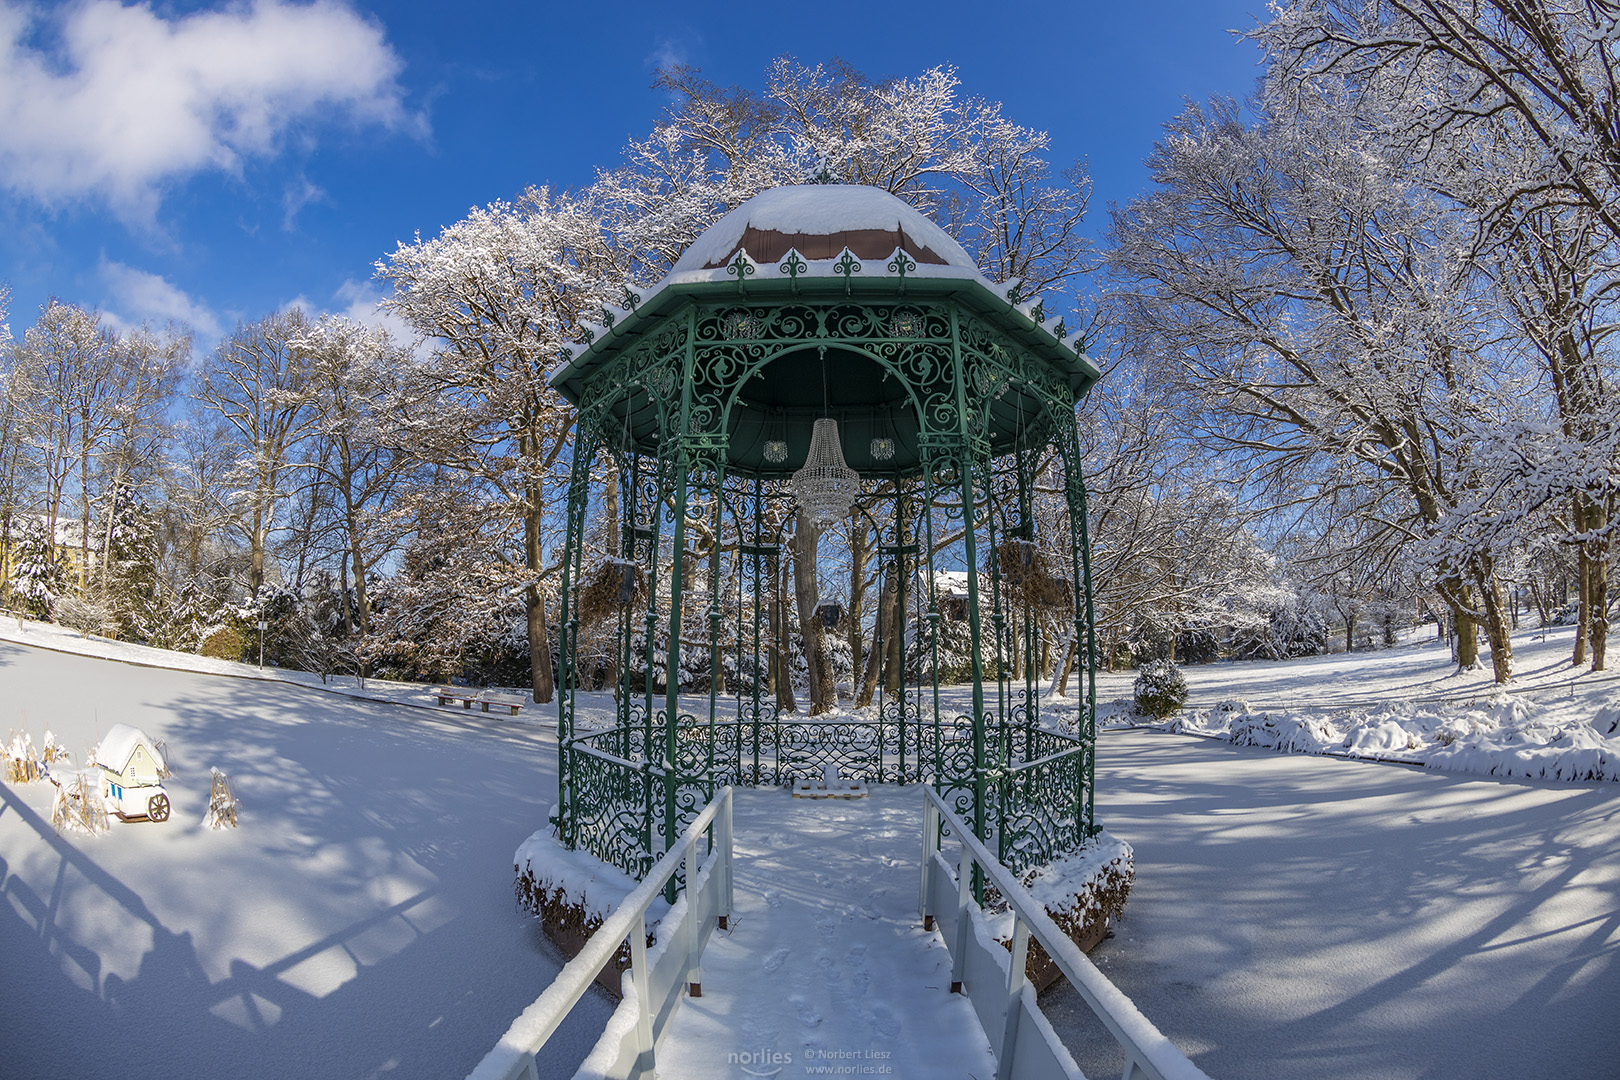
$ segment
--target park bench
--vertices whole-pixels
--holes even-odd
[[[470,710],[476,705],[481,706],[482,712],[489,713],[492,707],[507,709],[510,715],[517,715],[522,706],[519,702],[497,697],[486,697],[476,693],[469,693],[458,688],[446,687],[434,691],[439,706],[447,706],[458,702],[463,709]]]

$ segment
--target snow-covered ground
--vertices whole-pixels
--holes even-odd
[[[556,801],[554,711],[532,705],[516,720],[435,707],[426,688],[373,682],[321,693],[318,678],[142,649],[6,618],[0,639],[0,729],[50,730],[78,759],[113,722],[133,723],[167,742],[177,771],[170,822],[114,824],[104,837],[59,838],[49,824],[49,784],[0,785],[0,1076],[462,1076],[560,967],[560,957],[513,904],[510,855]],[[1620,917],[1620,784],[1474,777],[1297,754],[1155,732],[1106,729],[1099,740],[1098,820],[1136,849],[1137,881],[1124,923],[1095,959],[1213,1077],[1610,1077],[1620,1054]],[[1425,641],[1371,654],[1188,668],[1195,710],[1237,698],[1272,716],[1389,714],[1397,724],[1471,704],[1527,733],[1598,719],[1620,694],[1615,676],[1571,672],[1567,630],[1520,637],[1516,706],[1495,705],[1488,672],[1456,674],[1444,649]],[[864,1023],[881,1036],[878,989],[856,995],[863,973],[848,945],[783,958],[778,1000],[746,1003],[775,1045],[809,1045],[791,981],[803,973],[825,1024]],[[1069,990],[1043,998],[1049,1016],[1093,1076],[1118,1072]],[[566,1076],[601,1028],[610,1006],[593,993],[549,1048],[542,1075]],[[229,772],[244,803],[241,828],[216,832],[201,827],[210,766]],[[828,870],[829,913],[860,927],[868,877],[851,868]],[[739,820],[739,844],[774,851],[786,826],[764,832]],[[1131,674],[1101,676],[1102,701],[1129,698]],[[905,826],[883,819],[897,853],[906,858]],[[704,981],[718,994],[719,953]],[[884,894],[899,915],[912,898]]]
[[[78,760],[114,722],[131,723],[166,741],[179,778],[168,782],[174,813],[166,823],[116,823],[100,837],[59,837],[50,825],[51,784],[0,785],[0,1076],[42,1080],[75,1077],[179,1078],[454,1077],[464,1075],[561,967],[561,956],[513,905],[511,855],[556,799],[555,740],[542,728],[453,710],[403,708],[273,682],[146,668],[0,643],[0,733],[27,726],[37,746],[48,727]],[[548,1049],[556,1072],[584,1056],[611,1009],[595,992]],[[202,826],[212,766],[230,774],[243,805],[240,828],[214,832]]]
[[[1620,1069],[1620,828],[1620,785],[1495,779],[1273,751],[1150,731],[1104,730],[1098,740],[1098,817],[1135,850],[1136,882],[1115,936],[1095,949],[1091,958],[1194,1062],[1218,1080],[1610,1080]],[[1042,997],[1042,1007],[1091,1077],[1118,1076],[1123,1063],[1099,1037],[1073,990],[1058,988]]]
[[[116,660],[128,665],[283,683],[325,690],[329,693],[403,705],[439,709],[433,686],[374,679],[361,680],[351,675],[333,675],[324,680],[319,674],[254,665],[171,651],[89,635],[57,624],[22,620],[9,616],[0,616],[0,641],[9,641],[62,652]],[[521,723],[556,723],[555,706],[540,708],[531,705],[518,715]],[[516,688],[495,689],[489,693],[521,703],[529,694]]]
[[[1558,627],[1514,634],[1516,679],[1506,688],[1493,683],[1490,670],[1458,671],[1445,645],[1426,637],[1389,650],[1273,662],[1221,663],[1185,667],[1190,694],[1187,707],[1169,721],[1168,730],[1281,750],[1419,764],[1445,771],[1564,780],[1620,780],[1620,671],[1593,672],[1569,665],[1575,629]],[[1107,673],[1099,676],[1099,717],[1104,726],[1141,724],[1130,708],[1133,674]],[[1054,721],[1063,719],[1064,702],[1048,710]]]

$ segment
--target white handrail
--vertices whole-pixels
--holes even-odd
[[[931,787],[923,786],[924,806],[922,914],[932,918],[928,885],[929,863],[938,856],[939,824],[943,820],[963,845],[958,871],[958,942],[954,944],[952,990],[961,989],[967,929],[974,905],[970,886],[973,864],[978,864],[1015,913],[1014,954],[1008,972],[1008,1018],[998,1076],[1011,1076],[1017,1017],[1015,1005],[1023,989],[1024,965],[1021,948],[1032,934],[1126,1053],[1127,1061],[1122,1080],[1145,1077],[1149,1080],[1210,1080],[1205,1073],[1195,1065],[1137,1009],[1133,1002],[1108,980],[1069,937],[1052,920],[1044,908],[995,857]]]
[[[717,835],[712,850],[719,854],[713,873],[721,874],[721,915],[730,913],[733,788],[725,787],[686,829],[677,845],[666,852],[636,889],[629,894],[587,942],[579,954],[565,965],[546,990],[515,1019],[503,1036],[472,1071],[466,1080],[506,1080],[536,1076],[534,1057],[586,992],[596,977],[628,938],[632,951],[632,977],[639,1000],[638,1031],[639,1050],[652,1051],[646,964],[646,910],[662,891],[664,885],[685,860],[689,902],[696,886],[696,846],[702,834],[714,822]],[[687,920],[695,919],[695,905],[688,903]]]

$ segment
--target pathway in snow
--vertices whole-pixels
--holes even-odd
[[[880,787],[866,800],[805,800],[775,789],[737,791],[734,911],[729,932],[716,932],[703,956],[702,997],[685,1001],[658,1051],[659,1076],[692,1080],[829,1075],[985,1079],[995,1074],[989,1047],[966,998],[949,994],[950,962],[938,933],[922,931],[917,909],[922,796],[916,788]]]

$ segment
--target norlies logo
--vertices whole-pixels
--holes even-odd
[[[754,1051],[728,1053],[727,1058],[728,1063],[740,1066],[743,1072],[753,1076],[766,1077],[773,1076],[780,1072],[783,1066],[792,1064],[794,1060],[791,1052],[784,1052],[762,1047]],[[760,1066],[767,1067],[763,1069],[754,1068]]]

